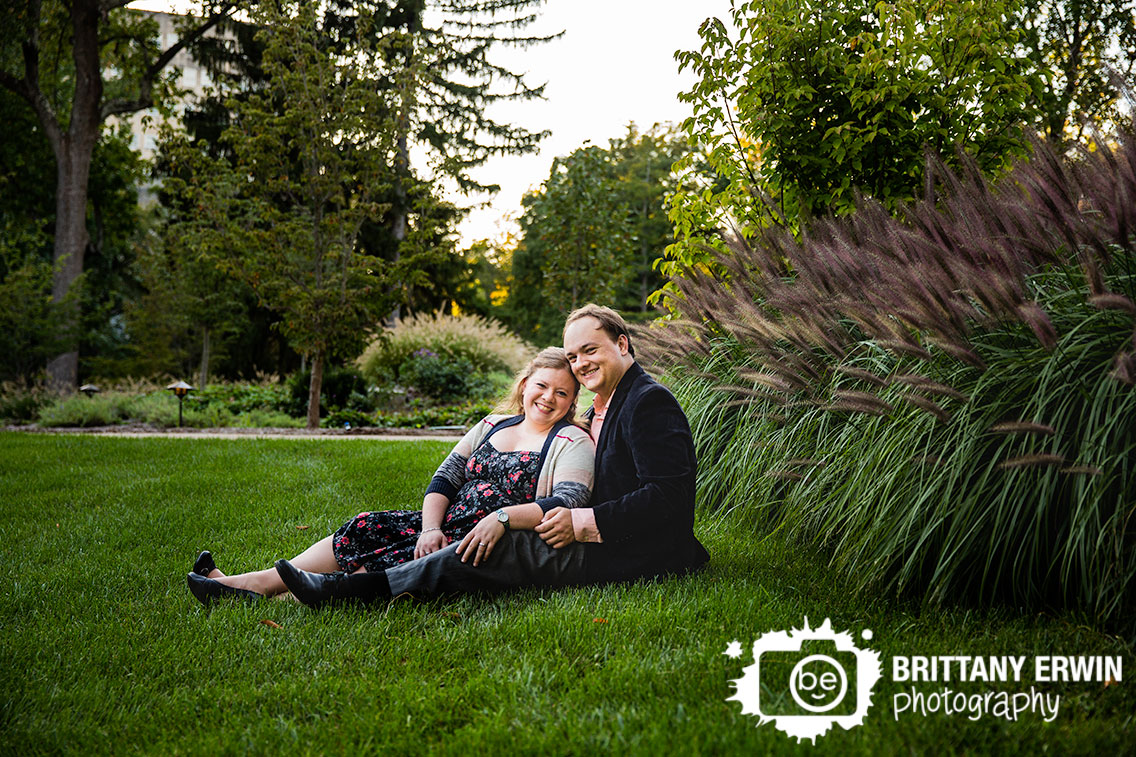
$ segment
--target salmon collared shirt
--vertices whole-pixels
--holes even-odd
[[[602,543],[603,539],[597,527],[593,508],[575,508],[570,511],[573,525],[574,537],[577,542],[583,542]],[[593,401],[593,414],[589,434],[597,445],[607,409],[607,404],[600,405],[598,396]]]

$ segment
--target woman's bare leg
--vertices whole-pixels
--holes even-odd
[[[248,590],[267,596],[272,596],[288,591],[274,567],[269,569],[230,576],[211,577],[226,585]],[[340,570],[332,548],[332,536],[330,535],[308,547],[289,562],[306,571],[321,573],[334,572]]]

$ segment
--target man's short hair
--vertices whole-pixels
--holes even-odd
[[[597,305],[592,302],[571,312],[565,322],[565,330],[571,323],[586,317],[591,317],[599,321],[601,329],[617,344],[620,335],[626,337],[630,355],[634,358],[635,354],[631,341],[631,336],[627,325],[623,318],[614,310],[608,307]]]

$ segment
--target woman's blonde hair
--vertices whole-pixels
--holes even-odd
[[[526,381],[539,369],[547,368],[566,371],[572,378],[574,392],[571,405],[563,420],[579,425],[576,419],[576,401],[578,397],[580,384],[573,373],[564,349],[557,347],[548,347],[539,352],[518,374],[505,400],[500,403],[495,411],[499,413],[516,414],[523,412],[523,394]]]

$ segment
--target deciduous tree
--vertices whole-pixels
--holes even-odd
[[[165,50],[158,48],[154,24],[123,8],[130,0],[16,0],[8,11],[0,36],[0,85],[22,98],[35,113],[38,125],[53,150],[56,180],[52,301],[63,303],[84,269],[84,257],[91,237],[87,226],[88,194],[92,157],[103,123],[109,118],[130,113],[159,104],[173,83],[166,73],[167,65],[186,44],[202,35],[232,13],[236,3],[205,0],[199,18],[187,20],[179,40]],[[60,392],[72,391],[78,383],[78,347],[74,335],[68,349],[49,363],[49,374],[54,388]],[[78,312],[70,315],[71,323],[78,321]]]

